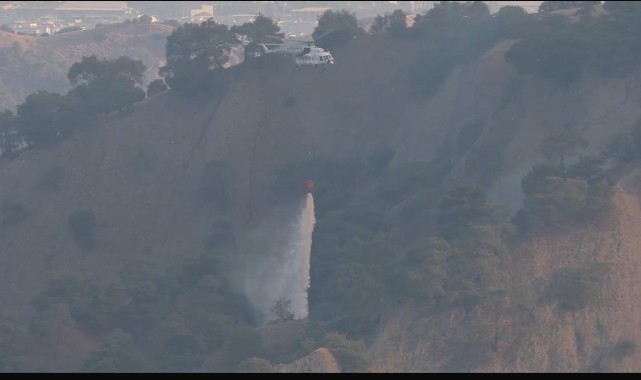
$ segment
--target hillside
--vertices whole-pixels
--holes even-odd
[[[158,68],[163,63],[166,37],[172,32],[173,27],[159,24],[112,24],[89,30],[64,33],[46,37],[23,36],[0,31],[0,109],[12,109],[23,101],[28,94],[40,90],[64,93],[71,88],[65,75],[72,64],[81,60],[83,56],[95,55],[102,58],[114,58],[125,56],[142,60],[147,67],[147,82],[157,78]]]
[[[400,299],[412,284],[397,268],[419,266],[416,257],[429,256],[426,240],[441,209],[433,204],[448,189],[465,180],[477,180],[491,202],[501,205],[510,216],[523,205],[522,179],[535,165],[547,162],[540,145],[554,132],[568,127],[581,132],[589,144],[584,154],[600,154],[616,135],[629,133],[640,117],[639,65],[623,75],[602,75],[588,68],[566,87],[517,71],[505,56],[517,40],[503,37],[478,54],[447,69],[428,95],[416,96],[416,67],[433,58],[418,39],[381,35],[361,37],[331,51],[337,63],[328,69],[296,69],[290,60],[273,55],[225,69],[228,88],[213,95],[185,96],[170,90],[101,119],[50,147],[30,149],[0,161],[2,220],[0,227],[0,315],[27,322],[36,314],[44,326],[28,327],[49,331],[67,331],[62,342],[47,334],[26,350],[46,369],[75,370],[105,342],[126,347],[129,340],[146,347],[174,348],[177,367],[215,371],[221,362],[218,342],[239,355],[268,357],[280,372],[348,372],[341,359],[363,364],[358,341],[334,335],[335,352],[313,331],[333,322],[344,307],[358,314],[354,336],[366,335],[373,361],[368,368],[377,372],[511,372],[638,371],[640,307],[636,300],[640,223],[638,164],[632,163],[615,189],[612,213],[554,226],[521,236],[496,260],[497,290],[477,304],[440,309],[419,296],[397,308],[380,306]],[[316,220],[311,257],[310,328],[296,322],[270,325],[260,331],[232,330],[245,340],[219,332],[232,324],[211,310],[239,308],[244,316],[253,314],[251,300],[220,301],[235,291],[244,291],[247,264],[269,251],[287,232],[284,222],[304,192],[303,181],[313,177]],[[146,302],[113,303],[124,310],[124,322],[88,312],[73,316],[73,301],[49,304],[38,295],[68,296],[64,287],[51,289],[48,281],[60,275],[84,275],[105,288],[109,284],[125,287]],[[86,31],[50,37],[60,52],[118,45],[121,35],[106,33],[109,43],[100,46]],[[199,336],[182,317],[192,314],[203,320],[212,350],[203,355]],[[84,246],[73,228],[72,217],[89,214],[91,246]],[[9,36],[28,50],[48,40]],[[49,357],[54,340],[68,347],[57,362]],[[206,359],[197,365],[182,351],[186,345]],[[151,338],[140,338],[147,324],[161,332]],[[126,25],[132,35],[158,26]],[[154,309],[168,293],[169,313]],[[160,32],[134,41],[152,37],[159,48],[165,44]],[[183,293],[174,290],[182,280],[193,287]],[[166,287],[153,285],[147,270],[165,275],[153,279]],[[231,230],[232,242],[221,238],[220,230]],[[133,324],[129,338],[119,329]],[[79,322],[88,320],[98,326],[88,329]],[[381,320],[371,316],[383,309]]]
[[[608,219],[546,232],[521,243],[509,255],[500,269],[507,293],[504,298],[486,302],[473,312],[436,313],[409,306],[395,313],[386,321],[373,346],[375,358],[374,372],[437,372],[446,371],[507,372],[639,372],[638,323],[641,308],[629,295],[639,292],[640,246],[637,232],[641,226],[641,213],[637,187],[639,170],[623,181],[615,196],[616,209]],[[595,263],[607,267],[607,276],[592,278],[595,302],[577,310],[565,310],[561,302],[571,303],[574,283],[565,283],[559,301],[547,303],[545,299],[550,285],[567,271],[571,273],[595,267]],[[474,325],[479,335],[472,337],[464,335],[464,325]]]

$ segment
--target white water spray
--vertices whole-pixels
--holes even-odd
[[[272,231],[261,238],[266,242],[262,246],[265,250],[262,255],[247,268],[248,272],[245,278],[245,292],[256,308],[260,320],[266,322],[277,318],[271,309],[278,301],[290,301],[289,311],[293,313],[295,319],[307,318],[308,312],[308,300],[307,295],[310,282],[310,264],[312,235],[315,223],[314,202],[312,194],[308,193],[300,211],[291,224],[287,224],[282,231],[284,238],[279,240],[281,233]]]
[[[312,194],[308,193],[305,205],[301,214],[298,225],[298,237],[294,236],[294,244],[291,259],[296,269],[292,274],[292,292],[291,297],[285,297],[286,299],[291,298],[291,302],[292,310],[297,318],[305,318],[308,314],[308,300],[307,296],[310,283],[310,263],[311,253],[312,235],[315,223],[314,202]]]

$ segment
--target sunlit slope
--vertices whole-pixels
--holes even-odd
[[[565,90],[531,78],[518,76],[502,57],[511,42],[505,40],[476,60],[454,68],[431,98],[411,97],[408,70],[418,50],[417,41],[367,37],[332,51],[337,63],[329,69],[296,69],[290,61],[276,58],[230,69],[230,86],[222,96],[180,97],[169,93],[143,101],[127,114],[115,115],[53,147],[24,152],[15,159],[0,161],[0,200],[20,203],[28,214],[18,222],[0,228],[2,272],[0,279],[1,312],[28,313],[30,301],[47,279],[61,273],[82,272],[109,281],[128,260],[149,260],[160,266],[201,251],[219,211],[212,207],[202,207],[197,198],[206,164],[214,160],[228,163],[232,170],[230,209],[234,226],[239,231],[264,219],[272,210],[275,173],[285,164],[315,157],[347,158],[355,155],[366,159],[383,148],[395,151],[392,166],[413,161],[426,161],[445,156],[455,165],[447,179],[452,182],[469,172],[483,179],[493,199],[516,207],[520,201],[520,179],[534,164],[544,161],[538,146],[551,130],[567,123],[576,123],[598,152],[616,133],[629,131],[640,111],[636,102],[640,89],[630,84],[637,74],[621,79],[598,78],[588,75]],[[68,221],[71,212],[90,209],[96,216],[95,248],[85,254],[70,235]],[[474,139],[452,151],[462,129],[480,119],[482,126]],[[58,191],[41,186],[51,171],[62,173]],[[52,42],[67,40],[80,44],[81,32],[51,37]],[[126,25],[133,30],[163,26]],[[157,38],[158,47],[165,43],[163,38]]]
[[[38,90],[43,90],[64,93],[71,87],[65,75],[72,64],[81,60],[83,56],[95,55],[105,58],[116,58],[123,55],[142,60],[148,69],[148,80],[156,78],[159,66],[164,60],[164,47],[166,38],[172,31],[174,27],[158,24],[113,24],[93,29],[66,33],[45,37],[19,36],[0,30],[0,109],[12,109],[23,101],[27,95]]]
[[[637,232],[641,226],[641,214],[637,189],[625,184],[617,188],[614,199],[616,207],[611,217],[581,225],[563,227],[541,233],[522,242],[511,251],[500,267],[505,292],[483,302],[471,312],[459,310],[443,313],[409,306],[393,314],[385,321],[372,350],[375,356],[374,370],[386,372],[412,372],[469,371],[492,372],[638,372],[640,353],[637,348],[641,336],[637,327],[641,316],[641,306],[634,295],[641,291],[641,283],[638,279],[641,268],[641,243]],[[475,332],[474,336],[468,335],[471,327]],[[638,176],[634,184],[638,187]]]

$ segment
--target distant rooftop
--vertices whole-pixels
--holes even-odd
[[[55,9],[58,11],[112,11],[123,10],[129,9],[126,1],[65,1]]]
[[[329,10],[331,10],[331,8],[327,7],[305,7],[303,8],[290,10],[293,12],[323,12]]]
[[[16,9],[25,9],[29,10],[46,9],[52,9],[58,6],[62,2],[58,1],[25,1],[21,2],[11,2],[14,3]]]

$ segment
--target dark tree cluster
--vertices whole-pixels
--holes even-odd
[[[72,65],[68,72],[68,78],[73,87],[66,95],[44,91],[39,91],[28,96],[22,104],[18,105],[16,114],[10,111],[4,111],[0,116],[0,152],[4,155],[9,155],[23,142],[30,146],[41,146],[51,144],[69,135],[74,129],[90,126],[95,118],[117,111],[145,98],[145,91],[141,88],[146,67],[139,61],[124,56],[114,60],[99,59],[91,55]]]
[[[245,23],[239,26],[231,26],[231,32],[236,34],[244,47],[244,55],[245,61],[256,57],[262,54],[262,48],[259,44],[276,43],[280,43],[284,38],[284,33],[280,33],[280,27],[270,18],[259,13],[256,17],[253,22]]]
[[[274,39],[283,38],[284,34],[280,33],[278,25],[270,18],[258,14],[253,22],[230,28],[226,25],[217,23],[210,19],[199,24],[190,23],[181,25],[167,38],[166,47],[166,65],[160,68],[160,75],[168,86],[172,89],[185,94],[192,94],[219,91],[222,85],[222,73],[228,61],[233,47],[242,46],[244,50],[245,59],[250,59],[259,55],[262,50],[260,44],[269,42],[274,43]]]
[[[541,4],[542,12],[533,19],[534,23],[522,31],[520,40],[511,47],[506,54],[506,61],[510,63],[520,72],[545,79],[556,85],[567,87],[580,78],[586,70],[608,75],[622,75],[629,72],[641,63],[641,36],[639,29],[641,18],[641,6],[635,2],[605,2],[603,7],[607,14],[597,17],[592,16],[592,10],[598,2],[586,1],[571,1],[563,2],[549,1]],[[553,11],[564,9],[577,9],[578,22],[571,22],[569,18]]]
[[[570,129],[564,129],[550,135],[541,145],[541,152],[554,162],[550,164],[536,165],[522,180],[521,185],[524,196],[524,206],[514,217],[515,224],[520,228],[521,232],[527,232],[579,216],[594,216],[604,214],[612,208],[612,203],[611,199],[613,191],[611,184],[604,180],[599,179],[607,155],[595,156],[582,155],[581,152],[587,148],[588,142],[577,132]],[[573,157],[579,158],[569,166],[567,160]]]
[[[393,11],[391,15],[376,16],[370,28],[370,32],[373,34],[389,33],[389,34],[394,36],[403,35],[407,30],[406,14],[402,10],[398,9]]]
[[[365,34],[365,30],[359,25],[355,14],[345,10],[336,11],[328,10],[319,17],[317,26],[312,33],[312,37],[316,45],[323,48],[328,49],[345,45],[354,38]]]

